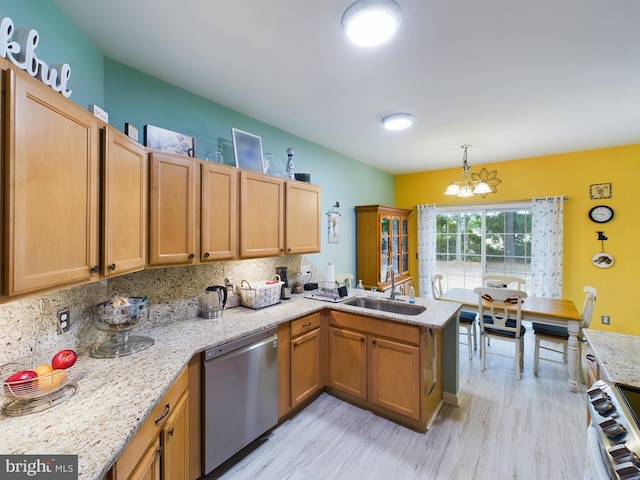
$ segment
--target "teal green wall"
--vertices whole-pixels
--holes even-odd
[[[322,211],[327,212],[336,202],[340,202],[341,222],[341,238],[339,244],[327,244],[327,216],[322,219],[322,252],[309,257],[318,267],[330,262],[335,264],[337,273],[355,273],[355,205],[374,204],[394,205],[394,177],[388,174],[331,150],[176,87],[106,57],[48,0],[0,0],[0,16],[11,17],[17,28],[34,28],[40,33],[40,41],[36,54],[48,63],[56,62],[67,63],[71,66],[70,88],[74,91],[70,98],[84,108],[90,103],[95,103],[108,111],[110,124],[123,132],[125,122],[133,124],[139,131],[142,143],[144,125],[149,124],[180,132],[197,138],[197,156],[203,159],[206,152],[222,146],[225,153],[225,163],[233,164],[233,150],[231,142],[231,128],[235,127],[261,136],[264,152],[274,154],[276,171],[283,171],[288,147],[294,148],[295,172],[310,173],[312,183],[322,186]]]
[[[85,108],[90,104],[101,106],[104,102],[104,87],[103,54],[68,19],[63,13],[48,0],[0,0],[0,17],[7,17],[11,18],[16,29],[35,29],[39,35],[39,42],[35,51],[36,56],[49,65],[53,63],[70,64],[71,74],[68,85],[72,91],[70,99]]]

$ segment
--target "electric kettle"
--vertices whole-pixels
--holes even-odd
[[[206,287],[205,293],[201,296],[200,305],[200,317],[208,319],[221,317],[227,300],[227,291],[226,287],[218,285]]]

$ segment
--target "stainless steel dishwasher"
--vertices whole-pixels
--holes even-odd
[[[206,475],[277,424],[278,379],[277,366],[277,343],[276,328],[274,327],[222,345],[203,352],[203,468]]]

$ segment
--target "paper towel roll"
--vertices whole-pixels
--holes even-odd
[[[334,265],[329,263],[326,267],[325,279],[327,283],[335,283],[335,270]]]

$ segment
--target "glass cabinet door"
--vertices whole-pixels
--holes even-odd
[[[379,282],[384,282],[389,265],[390,243],[391,239],[390,232],[390,217],[380,217],[380,228],[381,226],[380,235],[380,263]]]

